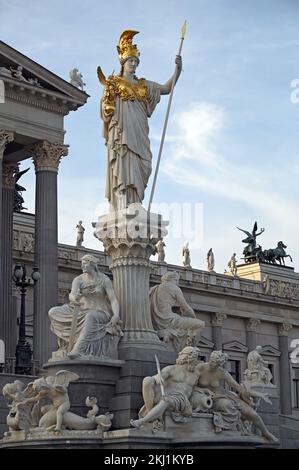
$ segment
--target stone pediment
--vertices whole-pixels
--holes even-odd
[[[267,346],[263,346],[262,349],[261,354],[263,355],[274,356],[279,357],[281,354],[281,352],[276,348],[270,345],[265,345]]]
[[[79,107],[85,104],[89,96],[88,94],[72,85],[66,81],[0,40],[0,79],[4,81],[5,85],[5,95],[7,99],[25,102],[30,105],[47,108],[51,111],[66,115],[71,110],[75,110]]]
[[[203,336],[202,335],[197,345],[197,347],[201,348],[205,348],[212,349],[214,348],[214,343]]]
[[[246,353],[248,352],[248,348],[245,345],[238,341],[234,340],[234,341],[227,342],[223,344],[223,350],[228,351],[236,352],[241,353]]]

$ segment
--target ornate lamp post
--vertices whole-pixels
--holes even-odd
[[[33,267],[33,270],[31,274],[31,279],[26,277],[27,274],[25,265],[17,264],[14,269],[13,279],[17,287],[20,287],[21,297],[20,323],[19,330],[19,337],[18,342],[16,348],[16,361],[15,374],[31,374],[32,366],[32,352],[30,344],[26,340],[25,313],[25,300],[27,287],[33,284],[35,285],[40,278],[40,274],[37,267]]]

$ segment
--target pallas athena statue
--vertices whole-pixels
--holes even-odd
[[[138,66],[140,53],[136,45],[132,43],[132,39],[139,32],[130,30],[126,30],[121,34],[117,48],[121,68],[119,74],[105,77],[100,67],[98,67],[98,76],[101,83],[105,88],[101,102],[101,116],[104,122],[103,134],[106,142],[108,158],[107,165],[106,195],[112,210],[116,211],[126,208],[132,203],[142,203],[152,168],[151,166],[152,156],[150,147],[148,119],[152,114],[162,95],[171,93],[172,83],[176,83],[181,73],[182,63],[181,56],[175,57],[176,68],[173,76],[164,85],[138,77],[134,74]]]

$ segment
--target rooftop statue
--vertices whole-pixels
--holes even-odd
[[[84,235],[85,229],[82,224],[82,221],[80,220],[77,225],[76,227],[77,231],[77,235],[76,244],[77,247],[81,247],[84,239]]]
[[[257,254],[260,252],[260,248],[261,247],[257,246],[256,241],[257,237],[261,235],[265,230],[264,228],[261,229],[259,233],[257,233],[258,227],[257,222],[254,223],[253,229],[251,233],[238,227],[237,227],[240,231],[244,232],[247,236],[246,238],[242,240],[242,242],[247,244],[244,249],[243,251],[244,257],[245,262],[249,262],[257,260],[258,258]]]
[[[186,301],[182,292],[178,285],[179,279],[179,274],[175,272],[169,272],[162,276],[160,285],[155,286],[150,289],[150,305],[153,327],[157,332],[159,337],[165,342],[170,342],[175,350],[179,351],[185,346],[195,346],[199,340],[201,331],[205,325],[204,321],[196,318],[194,311]],[[173,307],[179,307],[181,311],[181,315],[173,311]]]
[[[183,266],[186,267],[191,268],[191,259],[190,254],[189,243],[188,243],[183,247],[182,252],[182,256],[183,258],[182,263],[183,261]]]
[[[166,95],[171,92],[173,79],[175,83],[180,75],[182,68],[181,56],[176,57],[176,69],[174,74],[164,85],[142,78],[138,78],[135,73],[140,61],[140,53],[136,45],[132,44],[133,37],[139,32],[130,30],[126,30],[121,34],[117,48],[121,68],[119,74],[106,77],[98,66],[98,76],[101,83],[104,87],[104,92],[101,102],[101,116],[104,122],[103,134],[106,141],[108,155],[106,189],[106,196],[111,205],[111,209],[116,211],[127,207],[132,203],[142,203],[147,185],[152,169],[152,155],[150,147],[148,121],[160,100],[160,95]]]
[[[207,256],[207,263],[208,271],[210,272],[214,272],[215,263],[214,254],[212,248],[208,251]]]
[[[79,71],[77,68],[73,68],[69,73],[70,81],[71,85],[72,85],[78,88],[81,88],[82,91],[86,85],[86,83],[84,83],[83,76]]]
[[[70,303],[64,305],[51,308],[49,314],[51,325],[51,329],[57,337],[59,349],[53,355],[52,360],[62,358],[69,358],[73,359],[82,357],[105,358],[117,359],[117,345],[122,333],[120,328],[119,311],[119,305],[110,279],[104,274],[100,272],[97,266],[97,259],[90,255],[84,255],[81,261],[83,274],[79,275],[73,280],[72,287],[69,297]]]
[[[233,276],[237,276],[237,264],[236,253],[233,253],[233,254],[230,259],[228,263],[228,267],[230,268],[230,272]]]

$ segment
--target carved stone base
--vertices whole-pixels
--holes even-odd
[[[79,380],[70,383],[69,388],[69,394],[71,405],[71,411],[82,416],[86,416],[86,411],[85,400],[87,396],[94,396],[98,399],[101,415],[110,411],[110,401],[115,392],[115,389],[124,361],[116,360],[98,360],[94,359],[82,360],[78,359],[74,360],[60,360],[56,362],[49,362],[42,367],[47,371],[47,375],[53,376],[60,370],[67,370],[75,373],[81,376]]]

